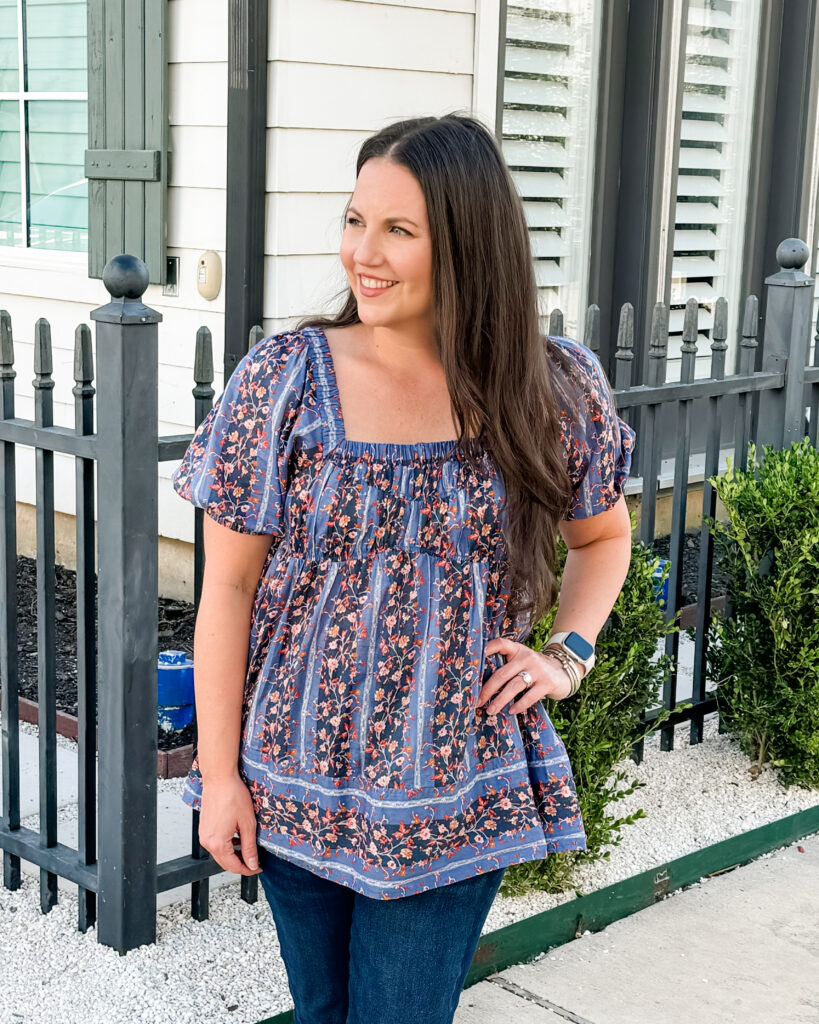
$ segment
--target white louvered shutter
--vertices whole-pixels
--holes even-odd
[[[600,25],[602,0],[529,0],[525,3],[508,3],[507,12],[503,113],[503,151],[523,200],[530,232],[542,316],[558,307],[564,312],[566,333],[576,337],[586,299],[589,253],[590,218]]]
[[[696,376],[707,377],[710,369],[710,346],[715,300],[722,295],[728,299],[729,309],[727,368],[733,368],[738,310],[742,297],[738,293],[742,264],[754,89],[757,67],[760,0],[689,0],[685,42],[682,117],[679,144],[679,170],[674,225],[668,380],[679,379],[684,307],[690,297],[698,298],[700,309]]]

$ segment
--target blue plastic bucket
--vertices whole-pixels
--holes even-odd
[[[661,608],[665,609],[668,605],[669,589],[669,579],[668,575],[660,584],[665,568],[670,564],[668,560],[660,558],[658,567],[653,572],[655,597]]]
[[[170,650],[159,653],[157,677],[158,715],[159,726],[166,731],[177,731],[183,729],[192,722],[194,707],[194,689],[193,662],[185,652]]]

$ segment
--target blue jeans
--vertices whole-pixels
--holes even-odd
[[[372,899],[291,863],[260,847],[260,880],[272,911],[294,1006],[294,1024],[451,1024],[481,931],[506,869],[500,869],[413,895],[389,900]]]

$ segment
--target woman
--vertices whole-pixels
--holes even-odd
[[[635,435],[617,416],[601,366],[589,351],[567,340],[539,336],[535,282],[522,206],[494,139],[475,119],[454,115],[396,123],[364,142],[339,252],[350,283],[343,310],[260,342],[241,361],[217,404],[199,428],[173,481],[179,494],[205,510],[206,567],[195,635],[198,752],[183,798],[201,811],[200,840],[225,870],[261,877],[280,940],[298,1024],[443,1024],[452,1020],[479,935],[506,866],[586,846],[570,764],[540,701],[568,697],[593,663],[593,644],[625,579],[630,555],[630,523],[622,493]],[[536,652],[520,642],[556,599],[554,552],[558,529],[569,547],[554,634],[546,652]]]

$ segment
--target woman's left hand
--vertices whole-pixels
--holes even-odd
[[[507,708],[510,713],[524,712],[537,702],[545,698],[561,699],[568,696],[571,688],[571,680],[557,659],[546,656],[521,643],[502,637],[497,637],[490,640],[485,649],[486,655],[498,653],[506,655],[506,662],[487,679],[480,692],[477,707],[486,704],[487,714],[496,714],[511,701],[515,701]],[[533,681],[529,687],[519,673],[525,669],[531,676]]]

